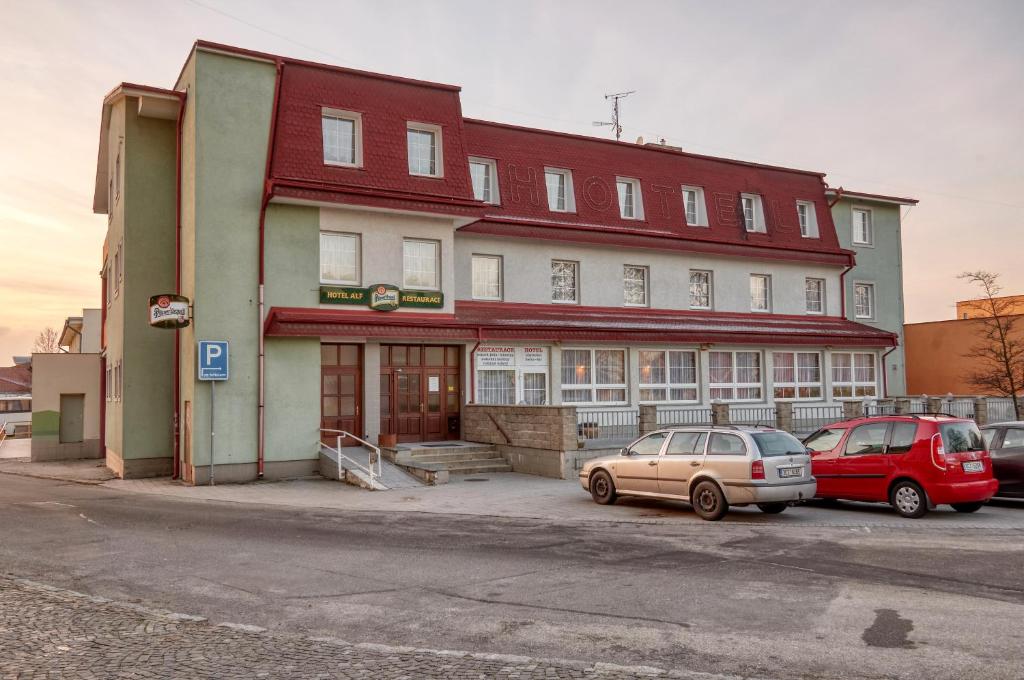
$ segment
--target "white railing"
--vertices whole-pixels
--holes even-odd
[[[0,424],[0,447],[1,449],[3,444],[6,440],[7,436],[7,422],[5,421]]]
[[[333,449],[325,444],[320,443],[330,450],[334,451],[337,457],[338,473],[339,480],[343,479],[343,468],[341,460],[343,457],[360,470],[367,474],[372,486],[376,479],[382,476],[381,452],[379,448],[360,438],[346,431],[341,430],[321,428],[319,432],[336,434],[336,448]],[[367,464],[363,465],[349,456],[342,453],[342,440],[347,438],[353,439],[369,449]]]

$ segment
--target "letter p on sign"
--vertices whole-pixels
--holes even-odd
[[[217,341],[203,340],[198,342],[198,379],[202,381],[227,381],[229,373],[229,347],[227,341]]]

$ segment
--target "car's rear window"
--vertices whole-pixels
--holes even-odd
[[[762,457],[768,457],[801,454],[806,454],[806,448],[797,438],[786,432],[764,432],[762,433],[756,433],[752,435],[757,445]]]
[[[943,423],[939,426],[945,453],[955,453],[985,450],[986,446],[984,439],[976,424],[971,422]]]

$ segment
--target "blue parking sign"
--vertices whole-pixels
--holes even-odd
[[[198,345],[198,379],[202,381],[227,381],[229,374],[229,349],[227,341],[199,340]]]

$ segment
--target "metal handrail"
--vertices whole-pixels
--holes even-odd
[[[335,451],[337,455],[338,471],[339,480],[343,477],[342,472],[341,458],[343,457],[368,474],[370,479],[371,485],[378,478],[382,476],[381,449],[349,432],[342,430],[324,428],[320,428],[320,432],[325,433],[333,433],[337,434],[336,441],[337,447]],[[346,438],[350,438],[356,440],[369,449],[367,466],[364,466],[341,452],[341,441]],[[374,460],[376,460],[376,472],[374,469]]]

